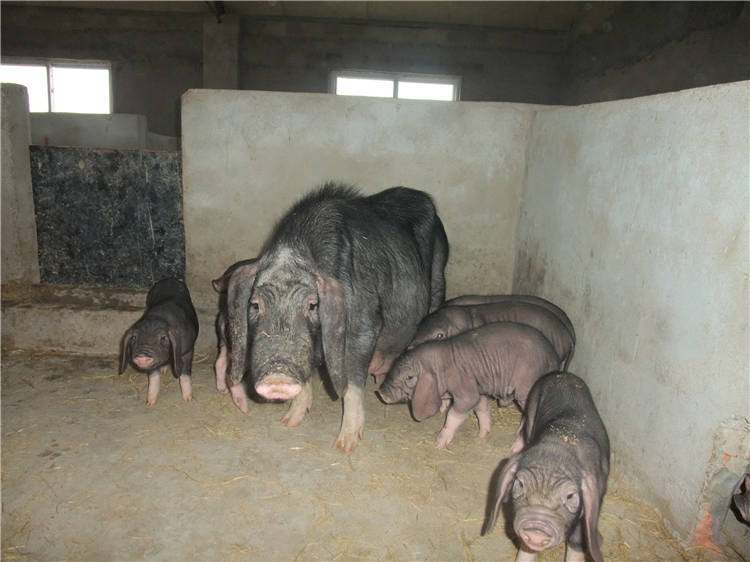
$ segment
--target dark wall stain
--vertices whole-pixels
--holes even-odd
[[[30,146],[30,152],[41,278],[41,283],[130,287],[148,287],[160,279],[172,276],[185,279],[185,241],[182,217],[181,170],[181,152],[129,151],[60,147]]]

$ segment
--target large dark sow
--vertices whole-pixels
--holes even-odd
[[[423,192],[399,186],[365,197],[349,186],[329,182],[298,201],[277,225],[266,248],[254,265],[236,270],[230,279],[228,297],[232,357],[230,375],[238,390],[248,344],[250,348],[250,370],[256,392],[267,399],[292,399],[291,406],[281,421],[291,427],[298,425],[312,404],[311,372],[324,361],[335,391],[343,397],[344,409],[341,430],[333,446],[348,452],[355,449],[364,429],[363,393],[368,372],[378,376],[387,372],[396,357],[408,346],[422,318],[442,305],[445,292],[444,268],[448,257],[448,241],[431,197]],[[245,397],[234,396],[240,407]]]

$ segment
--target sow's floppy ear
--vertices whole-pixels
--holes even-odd
[[[245,359],[247,354],[248,336],[248,310],[250,297],[252,293],[256,276],[258,269],[257,262],[253,262],[238,267],[232,274],[228,283],[228,293],[227,298],[229,325],[229,331],[231,342],[231,360],[230,379],[235,384],[240,383],[244,373]]]
[[[602,493],[600,491],[602,484],[596,476],[592,474],[584,474],[581,486],[584,505],[585,524],[588,546],[592,557],[595,562],[603,562],[604,559],[601,550],[602,537],[598,530],[598,521],[600,509],[601,497]],[[606,479],[603,485],[606,486]]]
[[[133,326],[127,330],[124,336],[122,342],[122,355],[120,367],[119,372],[120,375],[126,370],[127,366],[131,359],[132,347],[132,343],[136,336]]]
[[[412,398],[412,412],[414,417],[417,421],[421,421],[438,413],[442,404],[436,377],[433,373],[426,372],[422,372],[419,377]]]
[[[179,332],[174,327],[169,327],[167,331],[168,337],[170,341],[172,349],[173,370],[176,377],[182,376],[184,366],[182,358],[181,341]]]
[[[336,278],[319,273],[315,274],[319,303],[318,315],[320,319],[324,354],[328,372],[337,395],[342,396],[347,387],[347,376],[345,369],[346,312],[343,286]]]
[[[504,461],[504,465],[500,471],[498,481],[497,498],[488,524],[486,533],[490,532],[495,526],[500,509],[506,498],[510,485],[513,481],[515,477],[521,455],[515,454]]]

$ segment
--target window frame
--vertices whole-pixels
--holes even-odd
[[[0,58],[0,64],[7,65],[39,66],[46,68],[48,109],[46,113],[56,113],[54,106],[54,82],[52,73],[54,68],[75,68],[106,69],[109,73],[109,115],[113,114],[113,86],[111,61],[52,58],[22,57],[6,57],[4,56]]]
[[[460,101],[461,76],[392,72],[367,71],[355,70],[331,70],[329,77],[329,93],[337,95],[337,78],[355,78],[389,80],[394,82],[392,99],[413,99],[411,98],[398,98],[399,81],[434,84],[449,84],[453,86],[453,99],[449,101]],[[422,100],[425,101],[438,101],[436,100]],[[389,99],[384,97],[380,99]]]

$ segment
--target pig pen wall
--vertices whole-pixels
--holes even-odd
[[[544,295],[565,308],[576,326],[578,342],[571,369],[587,379],[610,434],[615,465],[624,476],[643,488],[646,501],[658,508],[679,535],[690,538],[705,517],[707,499],[704,490],[713,473],[734,462],[733,471],[741,474],[748,461],[748,212],[749,161],[747,81],[625,101],[553,110],[535,114],[527,151],[527,170],[516,239],[517,254],[513,290]],[[734,419],[740,422],[733,450],[721,436]]]
[[[429,192],[435,199],[452,247],[447,273],[448,297],[467,292],[508,292],[511,288],[516,220],[525,170],[524,159],[526,136],[537,106],[514,104],[432,102],[306,94],[208,90],[192,90],[183,95],[183,186],[187,280],[194,298],[201,307],[215,306],[216,296],[210,283],[235,261],[258,255],[275,222],[296,199],[313,187],[331,179],[355,183],[367,194],[400,184]]]

